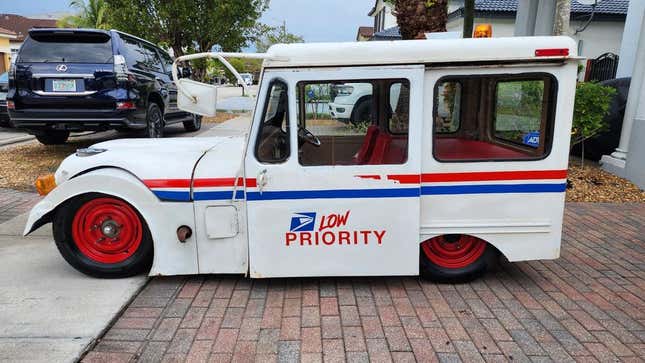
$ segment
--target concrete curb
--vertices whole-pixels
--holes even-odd
[[[0,140],[0,146],[4,146],[22,142],[29,141],[34,139],[36,138],[32,135],[27,135],[23,136],[20,136],[2,140]]]

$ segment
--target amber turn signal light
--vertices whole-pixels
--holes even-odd
[[[475,28],[473,35],[473,38],[491,38],[492,36],[492,25],[490,24],[477,24]]]
[[[36,179],[35,184],[38,193],[42,196],[46,195],[53,190],[56,186],[55,178],[53,174],[48,174],[46,175],[40,176]]]

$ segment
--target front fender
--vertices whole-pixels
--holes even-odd
[[[73,178],[58,186],[31,209],[23,235],[27,235],[39,227],[51,221],[57,208],[70,199],[83,194],[92,193],[101,193],[111,195],[123,199],[129,203],[140,213],[150,229],[154,245],[154,260],[150,275],[158,275],[193,274],[198,272],[196,243],[193,236],[182,243],[177,242],[176,229],[182,225],[186,225],[195,231],[195,224],[194,211],[192,203],[169,202],[162,202],[136,177],[123,169],[115,168],[100,168]]]
[[[69,180],[57,187],[31,209],[23,234],[28,235],[39,227],[51,221],[52,217],[51,213],[59,206],[73,197],[88,193],[101,193],[113,195],[127,201],[140,211],[145,207],[159,202],[152,192],[136,177],[124,170],[117,168],[101,168],[76,177]]]

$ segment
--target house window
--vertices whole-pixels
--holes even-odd
[[[499,75],[444,77],[435,85],[434,112],[433,152],[436,159],[444,162],[457,161],[532,160],[543,158],[549,153],[551,145],[557,82],[553,76],[546,74],[521,74],[519,75]]]
[[[407,160],[408,149],[409,103],[410,88],[408,80],[394,79],[383,79],[379,80],[356,80],[316,82],[298,82],[298,158],[302,166],[332,165],[404,164]]]

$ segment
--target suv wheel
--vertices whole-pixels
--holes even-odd
[[[192,116],[192,120],[183,122],[184,127],[186,131],[191,132],[197,131],[200,130],[202,121],[202,116],[193,114]]]
[[[357,124],[361,122],[369,122],[373,119],[372,114],[372,105],[371,96],[360,101],[355,107],[351,115],[350,121],[354,124]]]
[[[34,135],[39,142],[45,145],[55,145],[64,144],[67,140],[69,136],[70,132],[65,130],[50,130],[46,131],[40,131],[34,134]]]
[[[146,137],[151,138],[159,138],[163,137],[164,125],[163,114],[159,106],[155,103],[151,102],[148,107],[146,115],[146,121],[147,125],[145,131]]]

